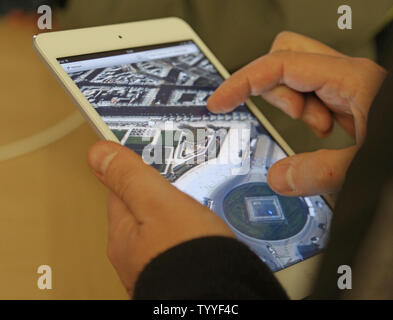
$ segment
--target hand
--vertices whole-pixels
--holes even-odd
[[[343,183],[347,169],[365,137],[368,111],[384,79],[385,71],[369,59],[348,57],[317,41],[294,33],[283,32],[276,37],[270,52],[236,72],[220,86],[208,100],[208,108],[213,112],[230,112],[252,95],[260,95],[266,100],[293,118],[303,120],[320,138],[329,135],[334,119],[350,134],[356,137],[356,145],[340,150],[320,150],[315,152],[299,154],[280,160],[271,167],[268,173],[268,184],[278,193],[289,196],[321,194],[337,191]]]
[[[220,218],[207,208],[174,187],[157,171],[143,162],[142,158],[131,150],[116,143],[100,141],[91,147],[88,154],[88,163],[100,181],[111,190],[108,203],[108,255],[122,282],[131,296],[138,276],[145,266],[155,257],[166,250],[188,240],[206,236],[223,236],[234,237],[232,231]]]

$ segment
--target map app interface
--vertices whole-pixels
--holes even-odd
[[[57,60],[121,143],[138,153],[176,187],[212,210],[229,225],[237,237],[253,251],[275,272],[315,255],[326,246],[332,211],[321,196],[297,197],[285,197],[274,192],[267,183],[267,172],[274,163],[287,155],[244,104],[232,112],[224,114],[213,114],[206,109],[207,99],[224,80],[221,75],[192,40],[61,58]]]

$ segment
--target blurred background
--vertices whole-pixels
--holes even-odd
[[[187,21],[206,43],[228,70],[232,72],[267,52],[276,34],[283,30],[294,31],[317,39],[348,55],[371,58],[383,65],[392,54],[393,34],[393,0],[318,0],[214,0],[45,0],[0,0],[0,38],[2,42],[0,53],[0,156],[5,147],[50,128],[74,113],[76,109],[65,93],[36,56],[32,48],[32,35],[43,31],[37,29],[37,7],[42,4],[51,5],[54,15],[54,29],[59,30],[171,16],[177,16]],[[85,122],[66,136],[32,152],[5,160],[0,158],[0,299],[126,299],[128,298],[106,256],[106,192],[89,171],[85,162],[87,148],[99,138]],[[319,139],[299,121],[292,120],[259,98],[254,98],[255,102],[296,152],[310,151],[322,148],[339,148],[353,144],[353,140],[342,130],[336,126],[329,138]],[[43,264],[51,265],[53,274],[53,290],[39,290],[37,286],[37,267]],[[353,17],[353,30],[338,30],[337,25],[337,8],[343,4],[351,5]]]

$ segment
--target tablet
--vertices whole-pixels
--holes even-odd
[[[140,154],[146,163],[150,164],[179,189],[208,207],[228,224],[238,238],[260,257],[275,274],[291,298],[303,298],[309,294],[321,254],[321,250],[326,246],[332,213],[328,200],[321,196],[295,197],[284,197],[274,192],[267,183],[267,172],[273,163],[294,153],[254,104],[249,100],[232,112],[225,114],[213,114],[206,109],[207,99],[229,74],[189,25],[177,18],[161,19],[41,34],[34,37],[34,46],[42,59],[70,95],[81,112],[101,138],[120,143]]]

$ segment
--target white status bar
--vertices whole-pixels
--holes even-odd
[[[200,52],[198,48],[195,44],[186,44],[182,45],[137,52],[105,57],[66,63],[60,64],[66,72],[69,73],[84,71],[98,68],[102,68],[115,66],[151,60],[159,59],[188,54],[196,53]]]

